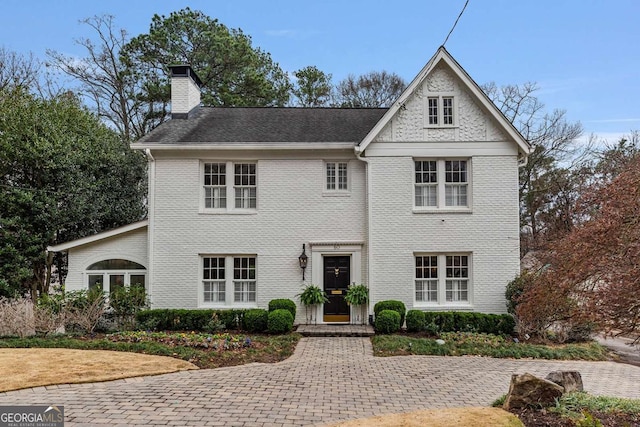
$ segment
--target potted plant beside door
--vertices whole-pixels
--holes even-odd
[[[363,312],[366,308],[369,299],[368,292],[368,287],[363,284],[357,285],[356,286],[354,282],[346,291],[345,300],[348,305],[356,307],[360,307],[360,312],[357,316],[357,320],[360,321],[360,324],[364,324],[364,317]]]
[[[302,293],[298,294],[301,303],[305,306],[307,323],[310,324],[313,319],[313,309],[312,311],[311,318],[309,318],[309,307],[314,307],[320,304],[328,302],[328,300],[325,295],[324,291],[317,286],[312,284],[309,284],[303,288]],[[317,322],[317,313],[316,315],[316,324]]]

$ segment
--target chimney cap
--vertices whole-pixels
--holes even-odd
[[[202,82],[195,72],[189,64],[178,64],[176,65],[171,65],[167,68],[169,68],[171,77],[189,77],[200,87],[203,85]]]

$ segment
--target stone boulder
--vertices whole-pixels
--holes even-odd
[[[554,371],[549,373],[546,377],[546,379],[559,385],[564,388],[564,393],[567,393],[577,391],[581,392],[585,390],[584,389],[582,380],[581,375],[578,371]]]
[[[536,377],[528,373],[520,375],[516,374],[512,375],[510,387],[503,406],[504,410],[519,409],[531,406],[538,407],[544,407],[552,405],[558,397],[562,395],[564,390],[562,386],[548,380]]]

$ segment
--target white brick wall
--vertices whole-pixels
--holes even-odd
[[[365,241],[365,181],[364,164],[356,159],[351,152],[344,152],[343,159],[349,159],[350,196],[328,196],[323,192],[325,177],[323,157],[320,153],[310,158],[297,158],[295,154],[278,156],[257,161],[257,209],[255,214],[200,214],[201,160],[215,161],[220,159],[209,153],[204,152],[197,156],[182,159],[163,157],[160,153],[156,156],[155,209],[152,221],[155,232],[153,261],[154,279],[152,290],[152,303],[155,308],[197,308],[200,277],[200,254],[257,254],[257,307],[266,308],[269,300],[276,298],[290,298],[300,304],[295,296],[301,291],[302,273],[297,259],[301,252],[303,243],[307,243],[307,252],[310,262],[305,275],[307,279],[311,278],[313,269],[309,241]],[[223,160],[242,160],[240,156],[226,155]],[[304,320],[304,310],[299,308],[297,321]],[[228,194],[228,205],[233,203],[233,194]],[[362,274],[367,270],[364,263]]]
[[[194,81],[189,77],[173,77],[171,80],[171,112],[173,113],[182,114],[190,112],[195,107],[200,104],[200,90]]]
[[[147,253],[147,228],[143,227],[117,236],[105,239],[92,243],[69,249],[69,257],[68,274],[65,283],[65,289],[69,291],[87,289],[85,274],[87,267],[96,262],[109,259],[126,259],[141,264],[148,268]]]
[[[506,312],[504,292],[506,284],[519,272],[519,235],[517,147],[514,141],[500,146],[494,143],[509,141],[499,126],[474,99],[466,87],[447,66],[441,63],[431,72],[381,133],[368,148],[371,170],[372,241],[370,245],[371,258],[370,281],[372,303],[387,299],[403,300],[409,310],[415,306],[414,283],[415,268],[414,253],[467,253],[471,255],[471,305],[464,308],[484,312]],[[421,158],[443,159],[448,157],[456,143],[465,143],[465,150],[455,150],[457,156],[469,159],[471,167],[471,209],[467,212],[438,212],[420,213],[414,212],[414,154],[419,151]],[[457,126],[449,128],[425,128],[425,100],[430,92],[453,93]],[[422,309],[452,309],[452,306],[442,305],[428,308],[422,305]],[[387,143],[384,150],[377,150],[378,143]],[[439,275],[444,274],[444,266],[439,266]],[[398,149],[393,148],[393,142],[399,142]]]
[[[410,310],[414,305],[414,252],[439,253],[455,252],[470,253],[472,257],[473,310],[485,312],[505,312],[504,292],[506,284],[519,272],[518,207],[517,164],[515,156],[503,156],[483,157],[472,157],[472,172],[473,202],[472,213],[413,213],[413,179],[414,163],[412,157],[379,157],[370,159],[372,170],[372,232],[375,237],[371,245],[371,290],[373,302],[388,299],[402,300]]]

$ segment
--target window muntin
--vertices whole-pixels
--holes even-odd
[[[469,304],[470,280],[469,255],[450,255],[441,254],[437,255],[415,255],[415,299],[416,303],[444,305],[451,304]],[[439,272],[444,265],[444,275]]]
[[[325,189],[331,191],[339,190],[344,191],[348,190],[348,162],[326,162],[325,166],[326,174],[326,185]]]
[[[235,201],[235,208],[240,209],[256,209],[256,195],[257,191],[256,184],[256,165],[252,163],[241,163],[239,164],[234,164],[234,179]]]
[[[224,302],[225,300],[226,287],[225,278],[225,257],[205,257],[203,260],[203,300],[205,303],[214,302]]]
[[[222,209],[226,208],[226,163],[204,163],[204,176],[205,208],[210,209]]]
[[[469,276],[468,257],[463,255],[450,255],[446,257],[446,302],[468,302],[468,288]]]
[[[450,127],[455,126],[455,118],[454,97],[451,95],[440,94],[442,95],[433,95],[427,97],[425,127]]]
[[[414,160],[414,191],[415,195],[414,204],[416,208],[464,208],[469,207],[469,162],[465,160]]]
[[[438,123],[438,98],[436,97],[429,97],[428,100],[428,121],[429,125],[437,125]]]
[[[415,277],[415,285],[416,301],[433,302],[437,302],[438,274],[437,256],[416,256],[415,259],[416,268]]]
[[[453,97],[442,97],[442,104],[443,105],[442,112],[442,123],[445,125],[453,125]]]
[[[467,190],[468,186],[467,179],[467,162],[463,160],[458,160],[454,161],[445,161],[445,206],[467,206]]]
[[[230,162],[201,162],[201,183],[202,183],[200,207],[202,212],[210,213],[229,213],[255,210],[257,206],[257,163],[243,162]]]
[[[105,292],[109,294],[113,293],[116,289],[133,286],[139,286],[144,289],[146,282],[146,268],[142,265],[135,262],[123,259],[109,259],[99,261],[90,265],[86,270],[86,279],[87,289],[91,290],[95,288],[100,288]]]
[[[422,207],[428,206],[433,207],[437,206],[437,198],[438,186],[436,161],[415,161],[415,205]]]
[[[255,257],[234,257],[234,302],[256,302],[256,275]]]
[[[208,306],[222,306],[254,304],[256,302],[257,288],[256,271],[256,256],[224,256],[220,255],[210,256],[202,256],[202,277],[199,300],[201,305]]]

